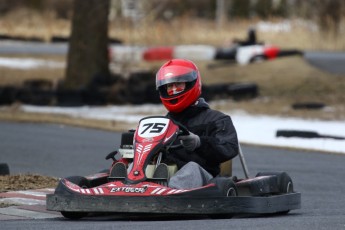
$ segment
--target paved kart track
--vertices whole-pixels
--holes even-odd
[[[5,220],[0,220],[1,229],[119,229],[188,229],[337,229],[345,229],[345,183],[343,183],[345,159],[344,155],[331,154],[248,146],[243,146],[243,150],[251,176],[255,176],[257,171],[287,171],[294,181],[295,190],[302,193],[302,209],[291,211],[288,215],[263,217],[259,216],[252,217],[244,216],[238,216],[231,219],[212,219],[189,217],[167,217],[161,216],[157,217],[127,217],[122,215],[114,216],[107,216],[88,218],[83,221],[70,221],[61,217],[48,219],[23,219],[9,218]],[[14,123],[0,122],[0,161],[8,163],[12,174],[30,172],[59,177],[75,175],[85,175],[106,168],[111,164],[104,159],[107,153],[118,147],[120,140],[120,133],[51,124]],[[233,161],[234,175],[244,177],[238,158]]]

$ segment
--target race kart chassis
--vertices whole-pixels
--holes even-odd
[[[111,169],[106,172],[95,174],[88,177],[73,177],[61,179],[54,193],[47,195],[46,204],[47,210],[60,211],[63,216],[72,219],[80,219],[89,213],[148,214],[179,214],[202,215],[222,215],[231,216],[237,214],[274,214],[279,213],[284,214],[292,210],[301,208],[301,194],[293,190],[293,184],[291,178],[284,172],[269,172],[259,173],[253,178],[249,178],[249,174],[240,145],[239,155],[246,179],[239,179],[232,177],[216,177],[203,187],[188,189],[178,189],[170,188],[158,178],[150,178],[145,170],[151,166],[145,161],[144,150],[149,149],[159,152],[165,146],[171,146],[175,139],[179,134],[179,126],[165,117],[148,117],[140,121],[133,143],[134,149],[133,166],[125,177],[113,177]],[[152,127],[150,136],[140,140],[140,134],[150,131]],[[107,158],[113,159],[113,168],[116,161],[114,154],[108,154]],[[147,159],[149,159],[151,152],[147,150]],[[122,157],[129,153],[125,151]],[[159,137],[155,146],[155,140]],[[136,153],[140,156],[139,161]]]

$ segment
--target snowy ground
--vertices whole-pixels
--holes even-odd
[[[45,68],[62,68],[66,65],[62,62],[52,61],[48,61],[40,59],[32,58],[14,58],[0,57],[0,67],[5,67],[15,69],[35,69],[44,67]]]
[[[221,111],[231,116],[238,133],[238,136],[241,143],[246,143],[258,145],[265,145],[296,148],[332,152],[345,154],[345,140],[337,140],[330,138],[318,138],[276,137],[276,130],[296,130],[311,131],[319,133],[320,135],[337,136],[345,137],[345,121],[332,121],[310,120],[305,120],[298,118],[285,118],[262,115],[250,115],[242,111]],[[146,104],[138,106],[117,106],[95,107],[76,107],[72,108],[32,106],[25,105],[20,108],[25,112],[47,113],[62,114],[77,118],[87,118],[132,123],[134,129],[139,120],[144,117],[150,115],[164,115],[166,112],[163,106]]]

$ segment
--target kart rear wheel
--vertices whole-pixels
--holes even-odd
[[[91,187],[90,184],[90,183],[85,177],[77,176],[73,176],[71,177],[65,178],[69,181],[83,188],[87,188]],[[87,216],[89,214],[86,212],[75,212],[65,211],[61,211],[61,214],[66,218],[73,220],[77,220]]]
[[[291,178],[286,172],[259,172],[256,176],[256,177],[261,176],[271,176],[273,175],[277,176],[278,182],[279,193],[284,194],[292,193],[294,192],[292,179]],[[286,214],[290,212],[290,210],[288,210],[281,212],[277,213],[278,215],[282,215]]]
[[[283,194],[292,193],[294,192],[292,179],[291,178],[286,172],[259,172],[256,176],[256,177],[261,176],[277,176],[279,192]]]
[[[237,188],[235,184],[231,178],[223,177],[216,177],[212,179],[211,179],[209,183],[213,183],[217,185],[218,189],[221,191],[222,195],[229,197],[237,196],[238,194]]]
[[[73,212],[61,211],[61,213],[65,218],[73,220],[77,220],[87,216],[88,214],[89,213],[81,212]]]
[[[219,189],[224,196],[229,197],[234,197],[238,195],[237,187],[231,178],[223,177],[215,177],[208,182],[216,184]],[[221,214],[209,214],[208,216],[213,219],[231,219],[233,216],[233,214],[230,214],[225,213]]]

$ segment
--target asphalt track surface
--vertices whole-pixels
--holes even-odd
[[[302,193],[302,209],[291,211],[288,215],[276,216],[238,216],[231,219],[216,219],[198,218],[185,216],[179,217],[169,217],[111,216],[89,218],[81,221],[70,221],[63,218],[32,220],[6,220],[0,221],[1,229],[132,229],[253,229],[345,229],[345,190],[344,175],[345,155],[300,151],[248,146],[243,146],[243,150],[251,176],[260,171],[287,171],[293,179],[295,190]],[[8,162],[12,174],[32,172],[59,177],[75,175],[85,175],[109,167],[111,162],[104,160],[107,153],[119,147],[120,133],[52,124],[13,123],[0,122],[0,162]],[[240,177],[244,176],[239,160],[236,157],[233,163],[234,175]]]

